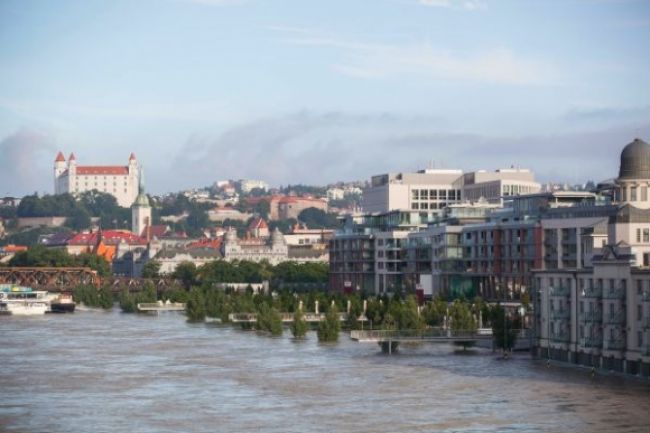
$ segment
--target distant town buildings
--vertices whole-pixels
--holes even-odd
[[[119,205],[123,207],[131,207],[138,194],[139,165],[134,154],[130,155],[127,166],[115,166],[101,165],[97,166],[83,165],[78,165],[74,152],[70,155],[67,162],[62,152],[58,152],[54,164],[54,194],[62,194],[66,193],[75,194],[95,190],[109,194],[115,197]]]
[[[248,194],[255,189],[261,190],[265,192],[268,190],[269,186],[266,182],[261,180],[245,179],[241,179],[237,181],[237,185],[242,193]]]

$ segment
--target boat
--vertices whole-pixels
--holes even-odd
[[[0,312],[4,314],[19,315],[41,315],[50,310],[50,302],[48,299],[48,292],[34,290],[30,287],[7,285],[0,285]]]
[[[69,293],[61,293],[54,296],[50,299],[50,311],[53,313],[71,313],[75,311],[76,304],[73,299],[72,295]]]

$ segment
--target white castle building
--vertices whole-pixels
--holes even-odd
[[[63,154],[59,151],[54,163],[54,188],[55,194],[76,194],[94,190],[110,194],[116,198],[118,205],[125,207],[130,207],[138,196],[139,176],[139,167],[135,155],[131,153],[127,166],[96,166],[78,165],[74,153],[66,160]]]

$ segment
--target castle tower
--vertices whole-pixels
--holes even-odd
[[[152,212],[148,197],[145,193],[144,180],[144,175],[141,168],[139,178],[139,193],[132,206],[132,232],[137,235],[148,236],[144,232],[146,228],[152,224]]]
[[[63,152],[59,151],[54,162],[54,180],[55,194],[60,194],[64,192],[62,184],[61,186],[62,179],[60,179],[62,175],[66,169],[66,161]]]

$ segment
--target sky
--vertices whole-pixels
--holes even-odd
[[[222,179],[260,178],[275,186],[300,183],[324,184],[341,180],[364,180],[375,174],[427,168],[493,169],[515,166],[533,169],[539,180],[579,183],[616,177],[620,150],[637,136],[650,142],[650,2],[643,0],[217,0],[59,1],[0,0],[0,196],[53,192],[53,162],[57,151],[74,152],[80,165],[126,165],[130,153],[134,151],[147,174],[147,189],[155,194],[205,186]]]

